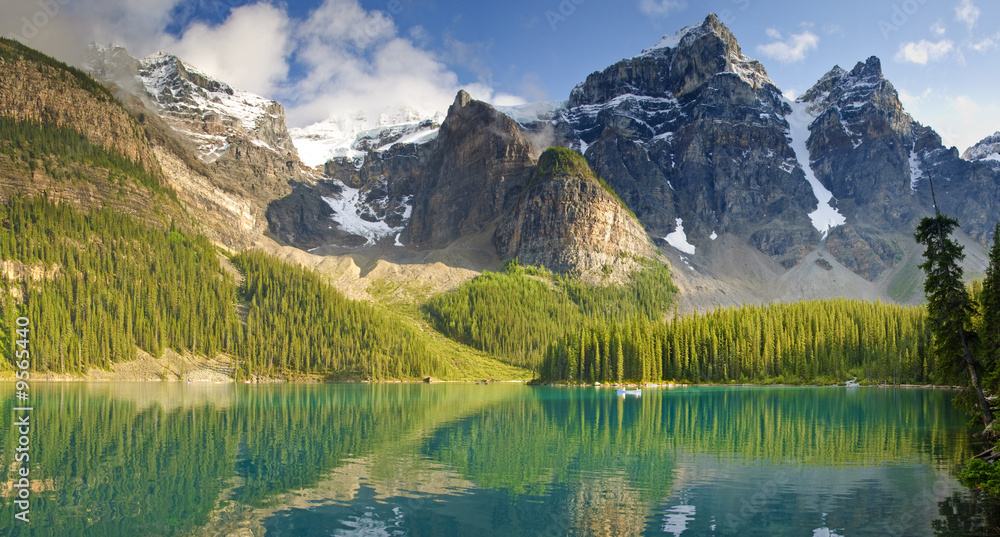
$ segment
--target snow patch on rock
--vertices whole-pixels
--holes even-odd
[[[815,118],[809,111],[810,103],[785,100],[793,112],[785,117],[790,127],[787,135],[799,165],[803,171],[818,201],[818,208],[808,215],[815,228],[825,237],[829,232],[833,228],[846,223],[846,219],[833,205],[834,200],[833,195],[816,177],[811,167],[811,162],[808,148],[806,144],[809,134],[809,126]]]

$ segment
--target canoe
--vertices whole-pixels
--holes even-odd
[[[641,395],[641,389],[635,389],[631,390],[625,389],[617,389],[616,391],[618,395],[634,395],[638,396]]]

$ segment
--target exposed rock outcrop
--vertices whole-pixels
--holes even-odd
[[[520,192],[531,176],[535,162],[531,155],[531,146],[515,122],[486,103],[474,100],[464,91],[460,91],[450,108],[416,188],[408,236],[411,243],[419,247],[439,248],[464,235],[480,231],[499,217]]]
[[[502,258],[509,259],[517,258],[522,264],[541,265],[557,272],[576,274],[598,281],[606,277],[619,282],[637,268],[641,259],[652,257],[655,249],[640,224],[608,186],[602,185],[581,156],[566,148],[552,148],[542,153],[532,179],[509,214],[503,218],[494,236],[494,243]]]

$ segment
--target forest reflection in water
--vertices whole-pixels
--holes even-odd
[[[860,388],[713,387],[645,389],[640,397],[618,397],[613,389],[454,384],[350,384],[267,385],[37,383],[34,392],[31,523],[14,522],[12,507],[0,512],[0,525],[14,535],[227,535],[248,531],[255,535],[878,535],[992,535],[988,527],[997,521],[995,502],[972,494],[953,479],[954,469],[973,452],[966,417],[949,403],[954,392],[924,389]],[[16,436],[4,428],[1,464],[10,469]],[[3,496],[10,499],[10,475]]]

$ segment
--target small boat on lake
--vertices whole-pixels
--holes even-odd
[[[628,395],[632,395],[641,396],[641,389],[617,389],[616,391],[617,395],[625,396]]]

